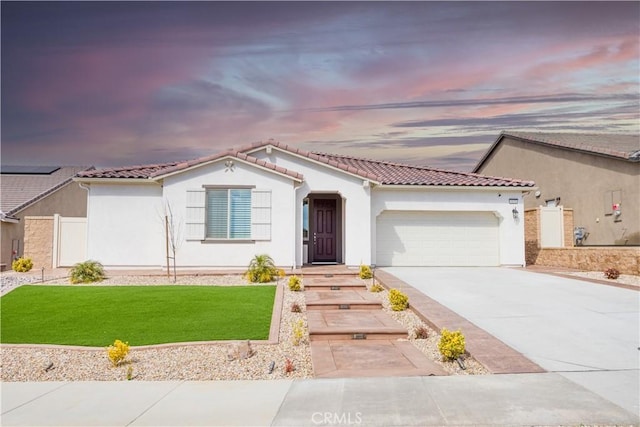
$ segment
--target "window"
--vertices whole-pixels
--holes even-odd
[[[251,239],[251,189],[208,189],[206,192],[206,237],[214,239]]]
[[[186,240],[236,240],[240,241],[251,240],[271,240],[271,191],[246,188],[219,188],[209,187],[205,188],[187,190],[186,201]]]

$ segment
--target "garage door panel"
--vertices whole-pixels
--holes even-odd
[[[376,263],[381,266],[490,266],[499,265],[498,220],[491,212],[469,212],[385,211],[377,219],[377,244]]]

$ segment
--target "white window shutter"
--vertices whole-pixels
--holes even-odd
[[[194,189],[192,190],[187,190],[186,213],[186,227],[185,234],[186,240],[203,240],[205,237],[205,189]]]
[[[252,240],[271,240],[271,190],[264,190],[254,189],[252,192]]]

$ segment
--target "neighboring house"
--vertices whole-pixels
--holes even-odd
[[[254,254],[270,254],[278,266],[295,267],[308,263],[336,263],[356,266],[361,264],[411,266],[467,265],[474,266],[524,265],[524,222],[514,216],[523,211],[523,193],[535,186],[532,182],[500,178],[335,155],[311,153],[273,141],[268,141],[187,162],[81,172],[75,179],[88,187],[88,257],[99,261],[108,267],[138,267],[157,268],[166,265],[164,213],[170,205],[178,238],[177,265],[183,268],[246,267]]]
[[[573,210],[573,224],[586,230],[583,245],[640,245],[640,136],[620,134],[591,134],[502,132],[472,172],[501,176],[507,176],[527,180],[534,180],[539,189],[525,198],[525,208],[560,205]]]
[[[76,173],[92,169],[91,167],[79,166],[54,167],[46,166],[7,166],[0,167],[0,221],[1,229],[0,242],[1,264],[5,267],[10,269],[12,260],[23,255],[24,231],[24,216],[50,216],[54,214],[59,214],[65,216],[86,217],[87,191],[82,189],[72,179]]]

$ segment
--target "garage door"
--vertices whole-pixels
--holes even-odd
[[[499,249],[498,220],[495,215],[489,212],[442,212],[420,211],[385,211],[378,216],[376,223],[377,230],[376,243],[376,265],[382,266],[499,266]]]

